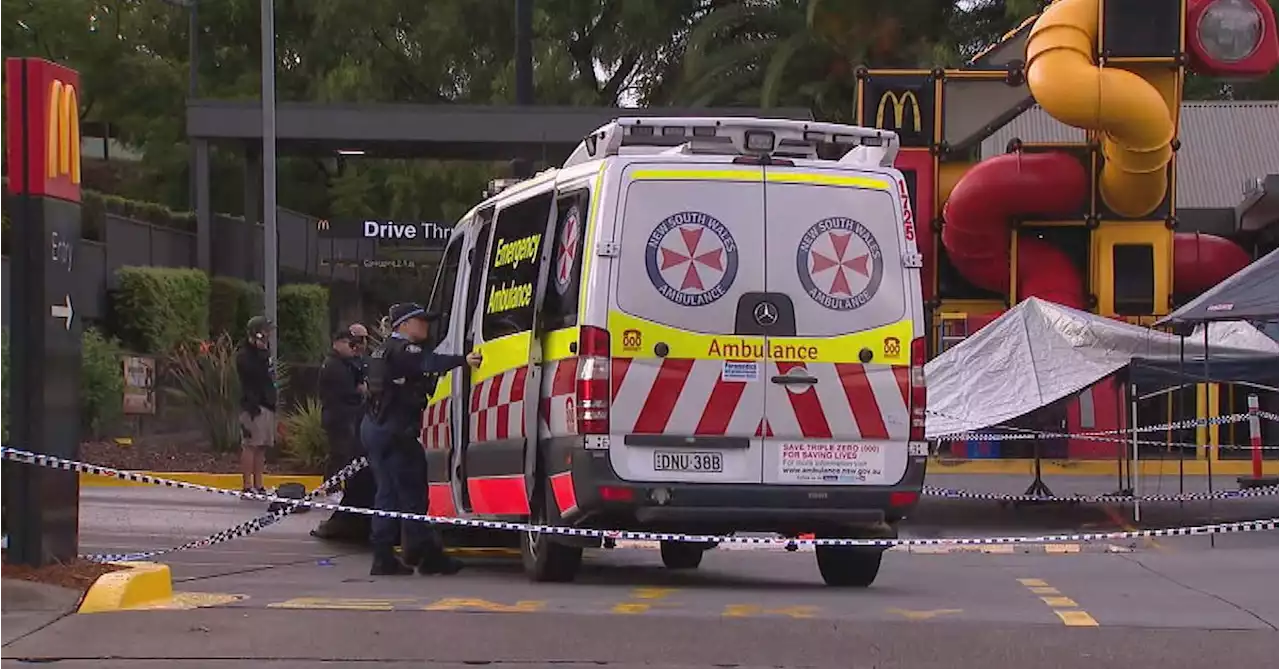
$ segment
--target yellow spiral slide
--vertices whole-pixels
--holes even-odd
[[[1026,77],[1032,95],[1047,113],[1069,126],[1101,132],[1104,163],[1099,186],[1102,202],[1117,214],[1134,219],[1148,215],[1162,203],[1168,190],[1167,166],[1171,159],[1175,125],[1167,102],[1152,83],[1127,70],[1098,66],[1093,57],[1098,40],[1100,0],[1057,0],[1035,21],[1026,46]]]

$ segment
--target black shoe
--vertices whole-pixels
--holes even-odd
[[[412,568],[407,566],[399,561],[391,551],[375,551],[373,562],[370,572],[370,576],[392,576],[409,575],[415,572]]]
[[[461,571],[464,567],[464,563],[457,559],[442,553],[439,553],[434,556],[425,558],[418,562],[417,567],[418,574],[423,575],[454,575]]]

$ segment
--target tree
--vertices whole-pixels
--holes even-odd
[[[858,65],[914,68],[957,65],[1041,7],[1040,0],[984,0],[962,3],[933,0],[862,0],[856,3],[831,0],[773,0],[762,2],[739,2],[709,10],[692,29],[675,98],[682,103],[696,105],[735,104],[765,107],[810,106],[821,119],[850,121],[855,69]]]

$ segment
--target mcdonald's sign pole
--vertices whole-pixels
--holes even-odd
[[[55,63],[33,58],[12,58],[5,61],[7,93],[6,157],[10,192],[14,195],[12,273],[13,281],[11,318],[13,389],[10,400],[10,446],[72,460],[79,457],[80,318],[75,307],[83,303],[75,290],[76,252],[80,237],[81,180],[78,73]],[[79,487],[77,473],[6,462],[4,468],[5,522],[9,537],[7,561],[33,565],[70,561],[77,556]]]

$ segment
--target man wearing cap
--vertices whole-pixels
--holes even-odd
[[[428,315],[420,304],[407,303],[394,305],[389,312],[390,337],[370,356],[367,381],[369,396],[366,415],[359,431],[377,486],[374,509],[419,514],[427,513],[426,459],[419,441],[421,418],[430,391],[429,382],[433,376],[464,365],[479,367],[482,358],[477,352],[464,355],[438,354],[423,347],[429,334]],[[404,522],[403,562],[396,558],[393,547],[400,538],[400,524],[395,518],[373,517],[371,539],[375,553],[370,575],[411,575],[415,569],[421,574],[454,574],[462,568],[461,563],[445,554],[439,533],[433,526],[419,522]]]
[[[329,441],[329,456],[325,472],[326,478],[330,478],[359,455],[361,451],[358,429],[363,413],[365,385],[358,338],[353,327],[337,331],[333,336],[331,350],[320,370],[318,386],[322,412],[322,424]],[[318,538],[340,540],[360,540],[368,535],[369,528],[367,516],[336,511],[311,533]],[[368,508],[372,503],[372,494],[364,495],[369,499],[357,500],[358,482],[355,475],[345,482],[342,505]],[[364,477],[372,480],[367,471]]]
[[[243,491],[264,494],[263,474],[265,466],[265,451],[274,444],[277,392],[269,347],[269,335],[275,325],[265,316],[255,316],[246,323],[247,338],[236,354],[236,367],[240,388],[240,411],[239,419],[242,430],[241,464],[243,481]]]

